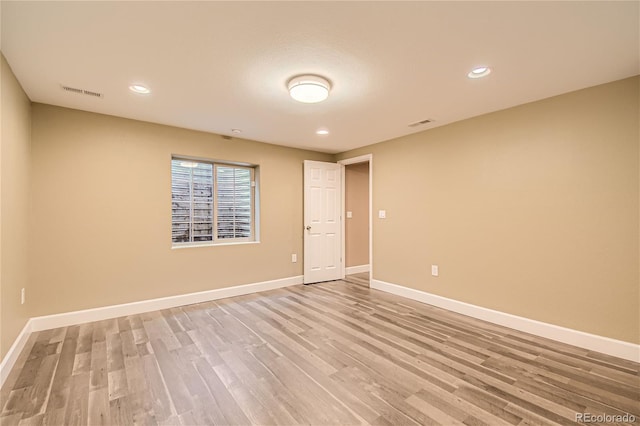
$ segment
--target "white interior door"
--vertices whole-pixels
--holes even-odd
[[[341,168],[339,164],[305,160],[304,166],[304,284],[325,281],[342,279],[341,229]]]

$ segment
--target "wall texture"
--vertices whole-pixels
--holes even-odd
[[[369,264],[369,162],[345,165],[345,203],[346,211],[352,211],[353,218],[345,218],[345,265],[349,267]]]
[[[200,291],[301,275],[302,263],[291,263],[291,253],[297,253],[302,258],[303,159],[330,161],[333,156],[237,139],[226,140],[216,135],[34,103],[32,136],[33,152],[32,192],[33,198],[31,253],[34,315],[44,315]],[[171,191],[170,162],[172,154],[258,164],[260,168],[260,193],[261,239],[260,244],[251,244],[171,249]]]
[[[28,310],[31,296],[29,284],[28,242],[29,228],[28,224],[29,210],[31,109],[30,101],[23,91],[4,57],[0,55],[1,67],[0,78],[1,82],[0,137],[0,302],[0,359],[4,357],[30,316]],[[20,292],[23,287],[27,290],[27,304],[20,305]]]
[[[374,160],[374,210],[387,209],[387,219],[374,219],[374,278],[488,308],[633,343],[640,343],[639,212],[639,77],[634,77],[493,113],[337,155],[338,160],[372,152]],[[430,276],[430,264],[440,265],[440,277]]]

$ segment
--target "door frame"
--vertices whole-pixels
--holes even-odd
[[[366,154],[360,156],[344,159],[337,162],[341,167],[342,186],[341,191],[342,204],[341,209],[342,221],[341,249],[343,258],[341,275],[343,279],[345,278],[346,266],[346,189],[345,166],[353,164],[368,162],[369,166],[369,253],[369,272],[370,282],[373,277],[373,154]]]

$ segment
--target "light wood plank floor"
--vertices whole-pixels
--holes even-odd
[[[356,424],[393,425],[459,424],[478,425],[576,424],[576,413],[619,415],[630,413],[639,418],[639,364],[546,340],[367,288],[367,275],[358,275],[343,281],[296,287],[34,333],[1,392],[1,425],[124,425],[139,424],[184,425],[227,424],[239,425]]]

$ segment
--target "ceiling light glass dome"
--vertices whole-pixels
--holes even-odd
[[[303,75],[292,78],[288,83],[288,87],[291,97],[295,100],[304,103],[316,103],[321,102],[327,99],[330,91],[330,83],[325,79],[323,77],[311,75]]]

